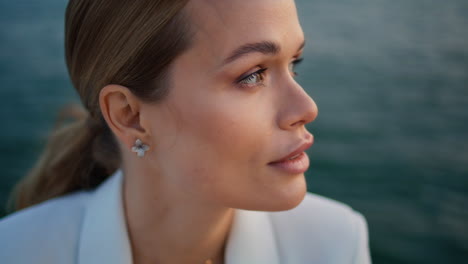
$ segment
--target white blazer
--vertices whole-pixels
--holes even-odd
[[[124,217],[122,202],[122,172],[119,170],[94,190],[78,192],[50,200],[8,216],[0,221],[0,263],[7,264],[132,264],[132,255]],[[320,196],[308,193],[302,203],[292,210],[277,212],[248,211],[236,209],[232,227],[227,242],[225,257],[225,264],[301,264],[305,263],[322,264],[367,264],[371,262],[368,245],[367,225],[362,215],[343,204]]]

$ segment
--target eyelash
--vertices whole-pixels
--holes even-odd
[[[252,81],[256,76],[262,83],[264,79],[264,72],[268,69],[266,68],[262,68],[253,73],[250,74],[245,77],[241,77],[241,79],[237,82],[242,86],[250,86],[257,85],[257,81],[255,84],[250,83],[250,81]]]
[[[294,72],[295,67],[300,64],[303,60],[305,58],[298,58],[294,60],[290,65],[292,65],[292,68],[290,69],[293,74],[293,76],[297,76],[298,74],[295,70]]]
[[[248,82],[253,80],[253,78],[258,77],[261,83],[264,79],[264,75],[265,71],[269,68],[262,68],[244,77],[242,77],[236,82],[240,85],[243,86],[247,86],[247,87],[259,85],[259,83],[250,83]],[[298,75],[298,74],[294,69],[297,65],[303,61],[303,58],[298,58],[293,61],[289,64],[293,67],[290,68],[291,73],[294,77]]]

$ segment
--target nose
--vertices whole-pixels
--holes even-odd
[[[315,120],[318,114],[318,110],[317,106],[314,101],[307,93],[298,83],[294,82],[293,84],[288,87],[286,94],[282,97],[281,102],[282,107],[279,116],[279,125],[281,129],[286,130],[290,130],[302,126]]]

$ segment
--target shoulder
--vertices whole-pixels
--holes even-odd
[[[305,260],[317,263],[370,263],[368,244],[367,224],[365,219],[360,213],[355,211],[349,206],[337,201],[321,196],[315,194],[307,193],[303,201],[296,208],[286,211],[270,213],[272,221],[276,234],[278,242],[289,262],[294,263],[301,260]]]
[[[9,260],[5,263],[64,263],[64,260],[70,259],[75,252],[81,224],[89,194],[88,192],[79,192],[49,200],[39,204],[22,210],[8,216],[0,220],[0,256],[1,261]]]

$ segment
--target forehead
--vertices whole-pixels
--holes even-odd
[[[261,41],[270,41],[275,42],[282,46],[293,45],[297,50],[297,45],[301,43],[303,39],[303,34],[298,19],[295,4],[293,0],[191,0],[187,6],[186,11],[188,12],[191,24],[195,32],[194,41],[194,47],[197,49],[203,49],[218,58],[235,48],[246,43],[253,43]]]

